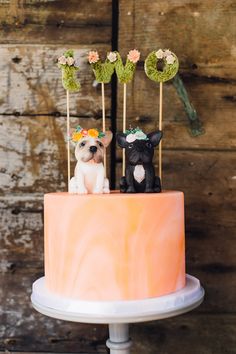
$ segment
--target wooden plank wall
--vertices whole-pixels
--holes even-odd
[[[205,134],[196,138],[191,137],[187,118],[182,105],[171,82],[164,84],[164,125],[163,154],[164,166],[163,181],[165,189],[182,189],[185,194],[186,216],[187,271],[201,280],[206,290],[206,299],[203,305],[190,314],[172,319],[146,325],[134,326],[134,339],[139,338],[136,353],[201,353],[208,354],[236,353],[236,340],[234,331],[232,326],[236,324],[236,253],[234,245],[236,241],[235,223],[236,195],[236,115],[235,111],[236,77],[236,5],[235,1],[197,0],[148,1],[120,0],[120,19],[119,46],[123,56],[134,46],[142,51],[142,62],[138,67],[134,81],[128,88],[128,116],[130,122],[136,121],[144,129],[151,130],[155,126],[158,115],[158,86],[145,77],[143,63],[148,53],[156,48],[169,48],[175,52],[180,60],[180,72],[191,100],[204,124]],[[122,101],[122,87],[120,87],[118,116],[121,117]],[[144,348],[148,342],[152,344]]]
[[[236,353],[236,276],[235,224],[236,142],[235,104],[236,88],[236,5],[234,0],[167,0],[119,0],[119,50],[123,55],[136,46],[142,53],[142,62],[138,66],[134,82],[128,86],[128,122],[148,130],[154,129],[158,113],[158,87],[146,78],[143,69],[143,62],[147,54],[156,48],[165,47],[172,49],[180,58],[180,71],[190,97],[204,125],[205,135],[195,138],[191,137],[185,112],[171,83],[164,84],[164,188],[184,190],[186,210],[187,272],[200,278],[206,290],[206,301],[197,311],[176,318],[131,326],[131,333],[135,344],[132,353],[141,354],[169,353],[186,354],[209,354]],[[42,316],[32,309],[29,303],[32,282],[43,274],[43,242],[42,197],[45,192],[66,189],[65,110],[65,93],[61,85],[60,74],[55,64],[57,56],[69,47],[73,47],[81,62],[80,76],[83,89],[79,94],[71,96],[72,124],[79,122],[85,126],[101,126],[100,87],[93,87],[93,77],[85,59],[88,49],[95,48],[104,53],[111,48],[112,32],[112,0],[33,1],[11,0],[0,3],[0,121],[0,209],[1,219],[0,258],[0,351],[67,353],[106,353],[105,342],[107,331],[105,326],[84,325],[58,321]],[[122,102],[122,87],[118,86],[118,128],[121,128]],[[107,113],[109,119],[111,106],[109,88],[107,84]],[[117,177],[120,177],[120,150],[118,150]]]
[[[68,48],[73,48],[80,59],[81,68],[80,77],[82,89],[78,94],[71,95],[72,126],[79,123],[85,126],[101,126],[100,88],[93,86],[93,75],[87,62],[87,53],[91,48],[104,52],[109,51],[111,44],[111,23],[112,13],[110,0],[87,0],[53,1],[48,0],[18,1],[13,0],[1,2],[0,9],[0,23],[1,27],[0,38],[0,122],[1,139],[0,150],[0,202],[1,224],[0,255],[1,264],[0,283],[1,312],[0,329],[0,350],[28,352],[32,351],[96,353],[104,353],[107,330],[105,326],[81,325],[63,322],[44,317],[33,310],[30,304],[31,283],[43,274],[43,222],[42,218],[43,204],[43,192],[65,190],[67,178],[66,172],[65,117],[66,113],[65,92],[61,84],[61,74],[56,65],[57,58]],[[107,113],[109,117],[110,103],[110,94],[107,87]]]

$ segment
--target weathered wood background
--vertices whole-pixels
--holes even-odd
[[[0,2],[0,195],[1,232],[0,247],[0,352],[106,353],[105,342],[107,331],[105,326],[85,325],[59,321],[44,317],[32,309],[29,298],[33,281],[43,274],[43,209],[42,198],[44,192],[64,190],[66,186],[65,105],[65,93],[61,85],[60,73],[55,63],[59,54],[69,47],[73,47],[81,62],[81,92],[71,97],[72,122],[88,126],[101,126],[100,88],[93,85],[93,77],[86,60],[87,50],[95,48],[104,53],[111,49],[116,23],[112,17],[112,0],[6,0]],[[131,326],[131,334],[134,340],[133,353],[140,354],[170,353],[183,354],[213,354],[236,353],[236,244],[235,221],[236,197],[235,190],[236,172],[236,2],[232,0],[157,0],[119,0],[119,50],[125,56],[129,50],[135,47],[142,51],[142,62],[150,51],[160,47],[170,47],[180,58],[180,71],[190,97],[204,125],[205,135],[195,138],[190,135],[188,121],[182,105],[172,84],[164,84],[164,188],[184,190],[186,199],[186,211],[187,271],[200,278],[206,290],[206,298],[204,304],[194,312],[171,319]],[[155,128],[158,111],[158,87],[144,76],[142,63],[138,66],[134,82],[128,86],[128,121],[138,125],[147,130]],[[110,86],[106,85],[108,123],[115,105],[111,98]],[[118,84],[117,125],[121,128],[122,88]],[[117,178],[120,174],[120,151],[117,151]]]

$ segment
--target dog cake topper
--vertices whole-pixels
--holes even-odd
[[[71,139],[75,146],[75,155],[77,162],[75,169],[74,175],[71,179],[69,185],[69,193],[84,194],[92,193],[93,194],[109,193],[109,182],[106,177],[103,163],[105,151],[105,149],[110,143],[112,139],[112,134],[110,131],[102,132],[95,128],[87,130],[78,125],[72,134]]]
[[[70,119],[69,96],[69,91],[74,92],[80,90],[81,87],[79,82],[77,78],[76,77],[76,72],[79,70],[78,61],[74,59],[74,54],[73,50],[67,50],[63,55],[58,58],[58,66],[62,71],[62,84],[64,88],[66,91],[66,99],[67,121],[67,159],[68,181],[68,189],[69,191],[70,175],[70,144],[69,140],[70,128]]]
[[[120,191],[124,193],[157,193],[161,192],[161,185],[160,178],[155,175],[154,167],[152,162],[154,154],[154,149],[159,143],[162,137],[162,133],[160,130],[147,134],[144,133],[141,129],[137,128],[133,129],[131,128],[124,133],[118,133],[116,137],[118,145],[125,150],[126,165],[125,174],[120,181]]]
[[[179,66],[179,62],[177,56],[173,52],[168,49],[163,50],[159,48],[159,50],[151,52],[147,57],[145,61],[144,69],[146,74],[151,81],[159,82],[160,89],[159,102],[159,129],[162,130],[162,124],[163,102],[163,83],[173,78],[177,74]],[[161,180],[162,178],[162,140],[159,145],[159,174]]]

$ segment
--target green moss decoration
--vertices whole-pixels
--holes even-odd
[[[76,72],[80,70],[75,59],[74,58],[74,54],[73,50],[68,50],[59,58],[58,59],[58,66],[62,71],[62,84],[65,90],[67,90],[71,92],[74,92],[80,90],[81,86],[76,76]]]
[[[111,80],[112,75],[114,71],[114,63],[111,63],[107,58],[103,64],[99,59],[99,61],[95,63],[91,63],[92,68],[97,82],[102,83],[109,83]]]
[[[179,62],[177,57],[174,53],[169,51],[170,50],[166,50],[162,51],[160,48],[160,50],[151,52],[146,58],[144,67],[146,75],[148,76],[148,78],[156,82],[163,82],[167,81],[171,79],[175,76],[178,71],[179,66]],[[162,62],[163,66],[163,70],[161,71],[157,69],[158,63]]]
[[[115,52],[117,56],[117,59],[115,63],[115,69],[118,79],[119,83],[123,83],[123,84],[131,82],[133,78],[136,66],[136,63],[133,62],[128,59],[130,58],[127,57],[125,65],[124,65],[121,57],[119,53],[117,52]]]

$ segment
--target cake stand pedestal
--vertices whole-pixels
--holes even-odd
[[[179,291],[168,295],[155,298],[151,298],[142,300],[128,301],[83,301],[71,299],[59,296],[49,292],[45,286],[45,278],[43,277],[34,282],[31,300],[34,308],[42,314],[58,319],[69,321],[85,323],[109,324],[109,338],[106,343],[109,349],[111,354],[129,354],[132,343],[129,336],[129,323],[135,323],[162,319],[175,316],[189,311],[200,305],[204,297],[204,290],[201,286],[199,280],[187,274],[186,279],[186,286]]]

